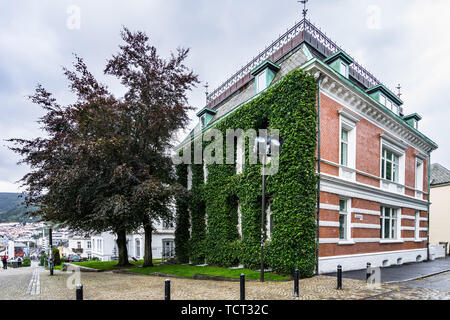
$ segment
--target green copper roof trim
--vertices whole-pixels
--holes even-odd
[[[386,107],[379,102],[374,99],[364,91],[350,81],[350,80],[343,76],[338,72],[333,69],[318,58],[314,58],[298,68],[303,69],[316,62],[332,72],[357,91],[373,101],[380,107],[392,115],[399,120],[401,120],[401,124],[406,122],[400,116],[396,114]],[[430,139],[418,130],[406,124],[408,128],[412,130],[429,143],[436,148],[439,146],[435,142]]]
[[[332,72],[339,77],[350,86],[357,91],[373,101],[380,107],[386,111],[399,120],[401,120],[401,123],[405,123],[404,119],[399,116],[383,105],[374,99],[364,91],[351,82],[346,78],[319,59],[318,58],[314,58],[295,69],[303,69],[316,62]],[[189,134],[187,138],[174,149],[179,150],[183,146],[189,141],[193,140],[198,137],[199,134],[215,125],[222,120],[226,118],[232,114],[240,108],[248,103],[277,83],[283,79],[281,78],[272,84],[256,95],[250,98],[236,107],[232,110],[213,122],[208,125],[200,131],[193,135]],[[408,128],[412,130],[429,143],[437,149],[438,145],[418,130],[406,124]]]
[[[351,64],[354,62],[354,59],[352,58],[342,50],[339,50],[334,54],[323,61],[324,63],[328,64],[340,58],[345,62],[350,65]]]
[[[267,67],[275,72],[277,72],[279,71],[281,67],[269,60],[266,60],[263,62],[250,73],[254,76]]]
[[[369,94],[373,93],[377,91],[380,91],[387,96],[387,97],[400,106],[403,104],[403,101],[401,100],[393,93],[387,88],[383,85],[380,84],[366,90],[366,93]]]
[[[415,120],[419,121],[423,118],[419,115],[420,114],[414,113],[403,117],[404,120],[406,121],[411,119],[415,119]]]
[[[205,107],[206,108],[204,108],[197,113],[196,115],[199,117],[205,113],[209,113],[213,115],[214,115],[218,112],[216,110]]]

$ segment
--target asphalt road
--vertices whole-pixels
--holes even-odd
[[[433,261],[428,261],[416,263],[405,264],[403,265],[380,268],[381,282],[386,283],[393,283],[407,281],[430,276],[439,273],[450,271],[450,256],[445,259],[437,259]],[[359,270],[343,272],[343,278],[362,280],[365,280],[366,276],[366,269]],[[328,275],[336,276],[336,272]]]
[[[0,300],[30,299],[33,297],[27,294],[27,290],[33,275],[36,264],[33,263],[32,267],[13,268],[9,268],[5,270],[1,268],[0,271]]]
[[[450,292],[450,272],[445,272],[447,273],[444,273],[433,276],[412,281],[408,281],[403,283],[400,284],[402,285],[406,285],[406,286],[423,288],[437,290]]]

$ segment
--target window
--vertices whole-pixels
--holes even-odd
[[[203,117],[202,115],[200,119],[201,123],[201,127],[204,128],[206,124],[206,120],[204,114]]]
[[[349,225],[348,202],[349,201],[341,199],[339,202],[340,207],[339,218],[339,239],[342,240],[348,240],[349,236],[348,227]]]
[[[347,73],[347,65],[343,62],[341,60],[340,64],[340,68],[339,72],[342,73],[340,74],[346,77],[348,76]]]
[[[267,88],[266,74],[267,70],[264,70],[264,71],[257,75],[256,78],[256,85],[255,83],[256,89],[256,93],[260,93],[262,91]]]
[[[386,97],[382,94],[380,94],[380,103],[384,106],[386,106],[387,102],[387,101]]]
[[[80,249],[81,249],[81,243],[79,240],[77,243],[77,248]]]
[[[419,160],[421,159],[416,159],[416,183],[415,181],[416,186],[414,187],[420,192],[416,192],[416,196],[420,198],[421,197],[421,193],[419,193],[423,191],[423,161]]]
[[[135,253],[137,258],[138,258],[142,255],[141,254],[140,239],[135,239],[135,250],[136,248]]]
[[[419,238],[420,232],[419,234],[420,228],[420,211],[416,211],[415,216],[415,221],[414,236],[415,240],[418,240]]]
[[[398,182],[399,180],[399,157],[391,151],[383,147],[382,152],[382,162],[381,166],[382,174],[382,178],[393,182]]]
[[[341,151],[340,164],[346,166],[348,166],[348,147],[349,139],[348,141],[349,131],[344,128],[342,128],[341,131]]]
[[[87,248],[90,249],[91,249],[91,241],[87,241]]]
[[[381,207],[380,225],[381,227],[380,238],[383,239],[397,239],[398,237],[398,222],[397,209],[390,208],[386,207]]]
[[[163,229],[172,229],[174,228],[174,224],[173,221],[169,220],[164,220],[162,224],[163,225]]]

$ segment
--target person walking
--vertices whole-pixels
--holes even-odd
[[[20,268],[22,265],[22,259],[20,256],[18,259],[18,267]]]
[[[8,257],[6,255],[6,254],[2,257],[3,269],[7,269],[7,261]]]

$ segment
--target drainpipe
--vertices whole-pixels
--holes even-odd
[[[429,243],[430,237],[430,197],[431,185],[430,187],[431,180],[430,182],[431,176],[431,153],[432,152],[428,151],[428,191],[427,216],[428,219],[427,224],[427,260],[431,259],[430,258],[430,241]],[[419,222],[419,226],[420,228],[420,224]]]
[[[317,204],[316,213],[317,211],[316,218],[316,275],[320,274],[319,273],[319,225],[320,203],[320,183],[321,161],[321,136],[320,123],[321,125],[320,118],[320,89],[322,74],[320,74],[317,80],[318,90],[317,89],[318,95],[317,101],[318,105],[318,112],[317,117],[318,115],[318,174],[319,178],[317,184]]]

